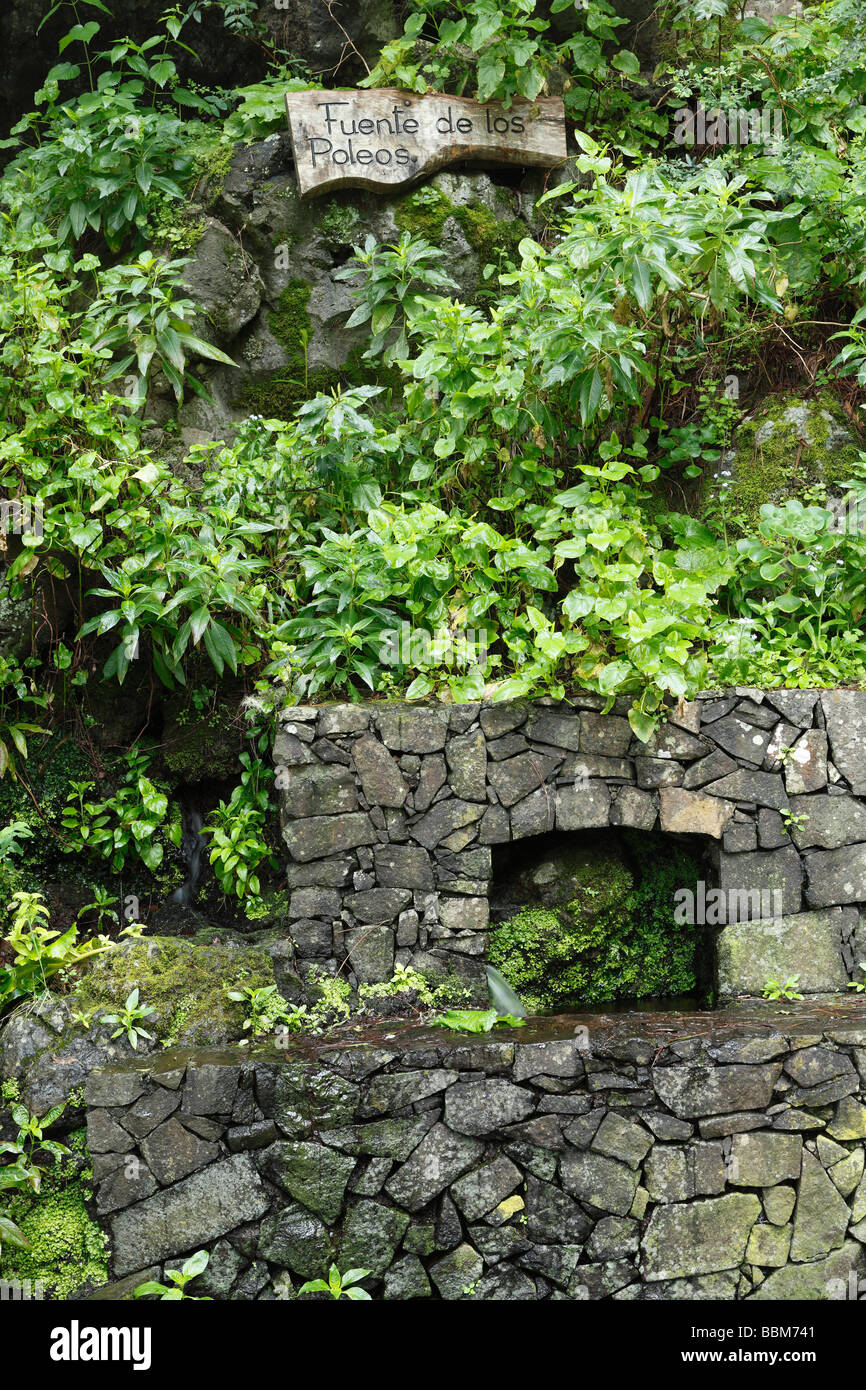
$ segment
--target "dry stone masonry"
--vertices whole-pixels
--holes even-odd
[[[330,1262],[369,1269],[371,1295],[387,1299],[845,1299],[866,1297],[866,1176],[866,1027],[863,1007],[850,999],[843,1005],[802,1005],[793,1017],[778,1006],[749,1005],[702,1017],[578,1015],[481,1039],[405,1027],[355,1043],[199,1054],[174,1051],[93,1071],[87,1083],[88,1131],[100,1219],[111,1240],[114,1283],[94,1296],[115,1299],[200,1247],[211,1250],[210,1266],[196,1288],[220,1299],[293,1298],[301,1282],[323,1275]]]
[[[844,992],[866,954],[866,928],[860,925],[860,905],[866,902],[866,694],[861,691],[737,690],[682,703],[646,745],[633,736],[622,700],[604,714],[602,698],[587,693],[565,702],[487,703],[425,706],[377,704],[285,707],[274,749],[289,870],[291,931],[302,967],[344,968],[360,983],[388,980],[398,962],[425,971],[457,971],[485,1001],[484,969],[493,847],[550,832],[626,827],[697,837],[707,846],[714,890],[724,898],[724,914],[714,916],[708,890],[705,921],[717,927],[718,986],[722,997],[760,994],[768,978],[800,975],[800,989],[806,996]]]

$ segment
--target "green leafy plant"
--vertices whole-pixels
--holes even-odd
[[[327,1293],[334,1299],[345,1297],[353,1301],[370,1301],[370,1295],[362,1288],[358,1286],[360,1281],[370,1275],[370,1270],[360,1268],[348,1270],[342,1275],[336,1265],[332,1264],[329,1269],[328,1280],[320,1279],[305,1282],[299,1289],[299,1294],[321,1292]]]
[[[600,80],[610,71],[604,52],[604,43],[615,39],[616,28],[624,23],[608,0],[552,0],[551,13],[572,12],[569,27],[574,34],[558,44],[549,38],[549,20],[537,13],[535,0],[468,0],[455,4],[439,0],[414,0],[414,12],[409,14],[402,37],[386,45],[373,72],[363,81],[368,87],[399,85],[422,93],[431,87],[462,92],[472,77],[479,101],[502,100],[508,108],[515,97],[533,101],[546,87],[551,68],[563,63],[573,67],[584,101],[594,78]],[[619,50],[610,61],[614,72],[634,76],[640,70],[637,58],[628,50]],[[419,37],[430,33],[436,41],[418,44]]]
[[[6,146],[26,145],[13,162],[10,187],[29,225],[40,211],[61,242],[79,242],[87,230],[103,235],[110,248],[117,251],[131,231],[145,228],[149,193],[181,199],[183,181],[191,169],[179,107],[197,107],[214,114],[216,106],[178,83],[176,66],[167,51],[185,22],[176,9],[165,16],[165,34],[152,36],[139,44],[128,38],[116,41],[110,49],[94,54],[92,44],[102,28],[96,19],[75,23],[59,43],[61,57],[73,45],[81,45],[83,64],[65,60],[54,66],[35,99],[40,108],[23,117],[14,127]],[[60,98],[61,85],[77,81],[84,73],[89,90],[67,101]],[[78,18],[77,6],[64,0],[50,9],[41,24],[67,7]],[[94,7],[111,14],[102,4]]]
[[[101,1023],[108,1025],[117,1025],[111,1037],[125,1036],[133,1049],[137,1050],[139,1038],[153,1040],[153,1034],[144,1029],[141,1022],[154,1016],[154,1010],[149,1005],[139,1005],[139,988],[135,987],[126,998],[121,1012],[101,1015]]]
[[[36,1156],[47,1154],[56,1160],[71,1152],[67,1147],[55,1141],[44,1138],[44,1132],[59,1119],[65,1108],[65,1102],[51,1108],[42,1118],[31,1114],[23,1104],[12,1105],[11,1117],[18,1130],[15,1140],[0,1142],[0,1155],[10,1155],[12,1160],[0,1165],[0,1192],[25,1191],[40,1192],[42,1180],[42,1167],[34,1161]],[[30,1249],[30,1244],[19,1227],[10,1217],[0,1214],[0,1258],[4,1243],[16,1249]]]
[[[133,1293],[135,1298],[158,1295],[161,1301],[177,1301],[181,1300],[202,1301],[213,1301],[208,1296],[198,1295],[186,1292],[186,1286],[192,1280],[200,1276],[206,1269],[210,1258],[209,1253],[203,1250],[197,1252],[186,1260],[180,1270],[166,1269],[166,1277],[172,1281],[169,1285],[156,1281],[147,1281],[137,1286]]]
[[[12,1162],[0,1169],[0,1187],[16,1187],[29,1186],[35,1193],[40,1190],[42,1175],[40,1167],[34,1160],[36,1155],[47,1154],[56,1159],[71,1152],[67,1147],[55,1141],[44,1138],[44,1132],[56,1122],[67,1107],[65,1101],[53,1107],[41,1118],[31,1114],[23,1104],[12,1106],[12,1120],[18,1127],[17,1138],[11,1141],[0,1141],[0,1155],[12,1155]]]
[[[205,831],[210,845],[209,856],[223,892],[239,899],[259,895],[261,885],[257,872],[264,863],[276,868],[276,861],[267,839],[266,828],[270,807],[270,800],[266,780],[272,777],[272,772],[260,761],[243,752],[240,757],[243,768],[240,782],[234,789],[228,802],[220,802],[206,822]]]
[[[98,802],[85,799],[95,789],[92,782],[73,783],[62,816],[62,825],[69,841],[69,850],[77,852],[88,851],[109,860],[113,871],[122,871],[130,858],[136,857],[152,871],[162,863],[164,851],[158,835],[165,822],[168,810],[168,797],[147,777],[148,759],[144,753],[134,752],[126,756],[127,766],[115,794]]]
[[[48,981],[57,973],[77,966],[93,956],[111,948],[106,937],[97,937],[79,943],[77,927],[73,926],[62,934],[47,927],[51,915],[40,894],[19,891],[14,895],[11,906],[13,915],[12,926],[4,940],[12,956],[11,966],[0,966],[0,1013],[15,1001],[41,993],[48,989]]]
[[[762,505],[757,532],[737,540],[738,563],[732,580],[722,594],[722,601],[736,616],[721,633],[711,657],[718,678],[740,680],[740,673],[755,669],[755,659],[778,672],[774,683],[825,683],[844,683],[854,671],[861,670],[859,622],[866,608],[866,536],[860,530],[841,527],[829,507],[805,505],[795,497],[779,505]],[[848,484],[850,505],[855,512],[861,505],[863,482],[857,478]]]
[[[244,1011],[243,1031],[249,1030],[252,1037],[257,1037],[276,1031],[280,1025],[288,1032],[301,1032],[309,1021],[307,1008],[288,1004],[280,995],[276,985],[259,987],[246,986],[233,989],[226,988],[226,998],[243,1005]]]
[[[157,365],[168,380],[179,403],[187,386],[201,397],[207,393],[186,367],[189,356],[201,358],[231,366],[237,365],[225,352],[195,334],[189,322],[201,310],[189,297],[177,297],[185,259],[165,260],[144,252],[133,262],[109,268],[101,277],[99,294],[91,306],[85,337],[94,352],[107,359],[106,381],[126,376],[125,396],[144,398],[151,367]]]
[[[297,63],[279,65],[266,80],[237,89],[233,95],[239,103],[224,122],[223,128],[226,139],[232,143],[258,141],[275,132],[284,130],[286,121],[285,93],[307,90],[320,84],[311,77],[303,78],[294,75],[291,70]]]
[[[22,841],[32,837],[34,832],[25,821],[14,820],[0,827],[0,861],[21,853],[24,847]]]
[[[453,1031],[475,1033],[488,1033],[496,1026],[519,1027],[525,1026],[525,1020],[509,1014],[499,1014],[495,1009],[485,1010],[468,1009],[464,1010],[450,1009],[429,1021],[434,1026],[440,1026]]]
[[[763,997],[768,1000],[775,1001],[783,1000],[794,1001],[802,1000],[803,995],[797,991],[801,980],[799,975],[793,975],[781,981],[773,977],[769,978],[764,986]]]
[[[854,990],[859,993],[866,993],[866,962],[860,961],[857,967],[864,972],[864,978],[858,981],[850,981],[847,988]]]
[[[363,248],[355,247],[352,261],[334,274],[336,279],[362,282],[354,291],[357,306],[347,322],[347,329],[369,322],[371,335],[365,357],[381,356],[386,363],[406,357],[408,353],[407,329],[419,315],[435,312],[436,300],[420,292],[425,289],[457,289],[456,282],[440,268],[447,254],[424,239],[404,232],[396,245],[379,245],[371,235],[366,238]]]
[[[15,779],[18,774],[18,758],[26,760],[28,756],[28,740],[32,735],[44,733],[45,729],[25,716],[37,709],[45,709],[49,699],[35,690],[32,681],[27,680],[21,667],[4,656],[0,656],[0,780],[8,774]]]

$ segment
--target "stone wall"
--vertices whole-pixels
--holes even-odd
[[[100,1218],[111,1239],[114,1283],[95,1296],[116,1299],[201,1247],[212,1255],[197,1292],[235,1299],[291,1298],[303,1281],[324,1275],[330,1262],[371,1270],[366,1286],[375,1299],[840,1299],[865,1296],[866,1195],[866,1010],[849,999],[844,1006],[802,1006],[793,1017],[776,1005],[735,1006],[723,1015],[564,1018],[484,1039],[407,1028],[355,1043],[243,1053],[237,1048],[206,1054],[173,1052],[92,1072],[87,1084],[88,1130]]]
[[[605,715],[601,698],[587,693],[570,701],[420,706],[379,704],[285,707],[274,747],[284,837],[288,849],[291,929],[301,967],[346,968],[360,983],[390,979],[396,962],[423,970],[458,971],[482,1001],[493,847],[546,832],[623,827],[703,838],[731,925],[707,911],[708,925],[718,925],[718,980],[721,996],[760,994],[768,978],[799,974],[803,994],[844,992],[866,950],[859,909],[866,896],[866,693],[848,691],[743,691],[707,695],[679,707],[646,745],[632,736],[623,700]]]

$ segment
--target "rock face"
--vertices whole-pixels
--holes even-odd
[[[761,1212],[761,1205],[757,1196],[732,1194],[715,1199],[691,1203],[660,1206],[654,1212],[643,1238],[642,1247],[644,1275],[650,1281],[667,1280],[724,1270],[742,1261],[751,1231]]]
[[[491,848],[543,834],[630,828],[690,836],[697,850],[710,849],[716,882],[687,907],[689,926],[719,928],[717,981],[720,996],[761,995],[768,979],[799,975],[801,994],[843,992],[856,973],[856,906],[866,902],[866,795],[866,696],[859,692],[748,691],[721,698],[707,695],[674,713],[646,745],[638,742],[621,712],[599,713],[599,697],[587,694],[564,701],[497,704],[328,706],[288,710],[273,749],[280,776],[283,831],[293,874],[303,867],[305,888],[331,891],[291,899],[297,954],[335,970],[341,961],[329,949],[332,924],[339,917],[365,980],[381,980],[398,963],[462,975],[475,1003],[487,1002],[479,961],[488,953]],[[532,901],[546,906],[556,885],[535,876]]]
[[[805,994],[844,991],[849,979],[842,952],[842,913],[827,911],[729,925],[720,932],[717,943],[717,965],[720,991],[724,995],[739,993],[760,994],[768,978],[783,980],[799,974],[798,992]]]
[[[228,429],[247,414],[289,419],[300,402],[322,390],[374,380],[375,368],[360,359],[366,330],[344,327],[353,307],[350,286],[334,276],[353,248],[371,234],[378,243],[394,244],[405,231],[421,236],[446,251],[446,267],[461,298],[472,300],[482,282],[482,268],[502,251],[513,254],[520,239],[534,230],[529,213],[533,200],[495,182],[486,172],[439,173],[418,189],[397,196],[353,190],[302,202],[299,197],[288,133],[272,135],[257,144],[239,147],[222,188],[208,191],[207,227],[184,274],[192,296],[202,307],[202,328],[237,363],[235,368],[220,366],[209,375],[210,404],[199,400],[186,404],[177,415],[183,430],[202,431],[206,437],[224,437]],[[326,5],[308,0],[292,0],[293,8],[307,12],[317,47],[338,32]],[[370,30],[371,11],[380,13],[379,31],[387,27],[388,0],[363,0],[344,24]],[[542,186],[538,173],[526,175],[536,197]]]
[[[791,496],[802,496],[816,484],[827,485],[832,493],[833,485],[847,479],[849,466],[857,456],[858,447],[846,416],[832,396],[825,395],[816,400],[806,400],[793,396],[775,397],[764,403],[755,414],[742,422],[736,432],[732,447],[720,461],[713,489],[727,492],[727,505],[734,506],[756,523],[762,504],[779,504]],[[790,469],[790,458],[798,457],[796,475]]]
[[[198,1247],[211,1249],[211,1264],[200,1291],[219,1299],[277,1298],[286,1285],[323,1276],[331,1262],[371,1271],[364,1284],[374,1298],[594,1299],[845,1298],[866,1267],[866,1110],[862,1062],[866,1039],[861,1010],[850,1000],[831,1019],[826,1008],[804,1005],[796,1017],[751,1004],[745,1023],[732,1014],[703,1016],[697,1035],[671,1030],[669,1013],[641,1032],[625,1015],[593,1030],[579,1049],[567,1020],[485,1039],[398,1027],[384,1051],[377,1037],[276,1049],[180,1051],[116,1063],[91,1074],[87,1087],[89,1145],[93,1154],[97,1212],[111,1241],[113,1279],[176,1266]],[[841,1078],[847,1086],[839,1100],[827,1099]]]

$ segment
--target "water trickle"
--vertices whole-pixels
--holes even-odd
[[[527,1014],[526,1009],[519,997],[509,985],[502,974],[494,966],[487,964],[486,973],[491,1005],[501,1014],[509,1014],[517,1018],[525,1018]]]
[[[189,798],[181,798],[181,808],[183,832],[180,849],[181,855],[188,867],[187,877],[183,884],[170,895],[168,902],[175,905],[187,906],[194,902],[202,868],[202,858],[207,842],[203,829],[203,817]]]

